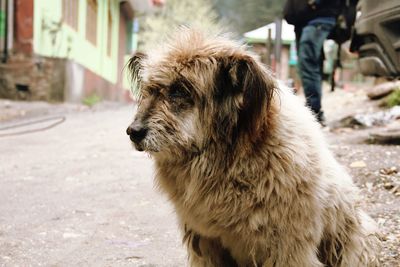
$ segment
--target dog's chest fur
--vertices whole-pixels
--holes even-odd
[[[299,165],[295,157],[287,148],[279,149],[280,143],[272,139],[260,145],[262,149],[257,153],[238,158],[229,163],[225,160],[212,157],[209,153],[184,161],[179,161],[156,160],[157,172],[157,181],[159,185],[168,195],[175,206],[180,221],[187,227],[205,236],[216,237],[245,236],[257,233],[273,237],[284,220],[288,220],[294,216],[298,216],[295,205],[299,205],[299,200],[303,199],[300,205],[309,206],[310,212],[318,209],[314,200],[315,194],[318,190],[317,177],[321,172],[317,169],[305,168]],[[313,161],[313,154],[303,154],[301,161],[308,160]],[[297,147],[303,151],[308,149]]]

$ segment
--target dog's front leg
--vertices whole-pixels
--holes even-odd
[[[232,257],[227,249],[223,247],[219,239],[215,238],[209,238],[201,236],[190,230],[186,231],[184,241],[187,243],[190,266],[195,267],[233,267],[238,266],[234,259]]]

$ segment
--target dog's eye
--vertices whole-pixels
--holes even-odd
[[[154,87],[153,87],[148,90],[150,95],[154,95],[152,96],[157,95],[159,94],[159,89]]]
[[[171,98],[184,98],[189,97],[189,92],[183,88],[175,85],[171,87],[168,93],[168,96]]]

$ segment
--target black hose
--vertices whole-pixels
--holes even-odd
[[[66,120],[66,116],[57,116],[59,117],[54,117],[37,120],[18,124],[13,125],[0,128],[0,137],[4,137],[11,136],[27,134],[37,132],[44,131],[52,128],[62,123]],[[32,125],[48,121],[53,121],[51,120],[55,120],[57,121],[45,127],[37,128],[24,131],[14,132],[9,133],[1,134],[1,131],[18,128],[29,125]]]

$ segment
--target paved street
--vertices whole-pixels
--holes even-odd
[[[123,106],[92,112],[93,111],[74,112],[67,114],[65,122],[49,130],[23,135],[0,138],[0,266],[184,266],[186,259],[172,209],[164,198],[153,187],[151,160],[145,154],[134,151],[131,146],[125,130],[133,115],[133,106]],[[44,126],[43,123],[23,128],[14,128],[13,132]],[[2,128],[7,124],[1,123]]]

